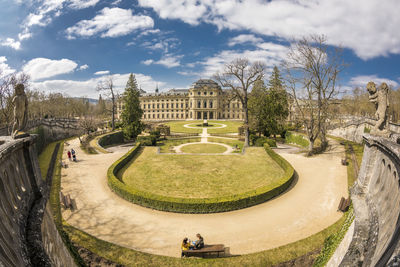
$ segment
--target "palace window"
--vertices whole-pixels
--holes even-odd
[[[181,103],[181,108],[183,108],[183,103]]]
[[[167,102],[166,107],[167,108],[169,108],[169,104]]]
[[[153,110],[155,108],[155,104],[153,102],[152,106]]]
[[[206,108],[207,106],[207,101],[204,101],[203,103],[203,107]]]
[[[159,118],[159,114],[157,114],[157,118]]]
[[[207,93],[208,92],[204,91],[204,95],[207,95]]]
[[[164,108],[164,102],[162,105],[162,108]]]
[[[211,108],[213,108],[213,101],[210,101],[209,106]]]
[[[153,120],[155,118],[155,114],[153,114],[152,118],[153,116]]]
[[[213,95],[213,92],[210,92],[210,95]]]
[[[198,108],[201,108],[201,103],[202,102],[198,101],[198,106],[197,104]]]
[[[201,92],[199,90],[198,95],[201,95]]]
[[[171,104],[171,108],[174,108],[174,104],[172,102]]]
[[[169,114],[167,112],[166,117],[167,118],[169,118]]]
[[[159,108],[159,104],[157,104],[157,110]]]

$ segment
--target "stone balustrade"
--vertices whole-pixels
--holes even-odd
[[[55,229],[55,225],[52,219],[51,212],[48,207],[44,213],[47,197],[47,191],[48,189],[41,176],[34,144],[35,137],[30,137],[14,140],[10,137],[0,137],[0,255],[0,266],[39,266],[32,262],[32,258],[40,256],[40,266],[76,266],[64,245],[58,233]],[[42,236],[44,237],[46,245],[43,247]],[[33,227],[36,223],[40,227]],[[32,232],[36,228],[38,232]],[[37,244],[32,247],[32,243]]]
[[[365,142],[365,146],[362,163],[357,181],[351,191],[351,197],[353,204],[355,216],[354,227],[350,241],[345,238],[342,243],[347,242],[347,249],[343,250],[343,245],[340,253],[335,253],[334,258],[331,262],[341,262],[339,266],[385,266],[396,255],[400,253],[400,246],[399,242],[400,230],[400,182],[399,178],[400,166],[400,145],[394,141],[386,138],[373,136],[365,134],[363,138]]]

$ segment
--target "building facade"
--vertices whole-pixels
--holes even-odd
[[[244,120],[244,114],[240,99],[234,98],[231,90],[223,90],[215,81],[207,79],[200,79],[194,83],[190,89],[172,89],[166,92],[160,93],[148,93],[142,93],[140,97],[141,107],[143,111],[143,115],[142,120],[147,121],[185,120],[202,120],[206,119],[211,120]],[[118,101],[117,112],[119,118],[123,107],[122,101]]]

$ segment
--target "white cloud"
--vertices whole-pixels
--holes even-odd
[[[287,40],[310,34],[327,34],[329,44],[337,46],[341,45],[351,49],[362,59],[368,59],[379,56],[387,56],[391,53],[400,55],[400,32],[397,27],[400,23],[400,18],[398,14],[399,0],[387,0],[383,1],[373,0],[368,1],[362,0],[295,0],[274,0],[270,1],[254,0],[239,1],[235,0],[139,0],[140,6],[153,8],[162,19],[179,19],[189,24],[194,25],[203,22],[215,25],[220,29],[241,30],[248,30],[258,34],[281,37]]]
[[[393,88],[397,88],[399,85],[399,83],[393,80],[385,78],[379,77],[376,75],[360,75],[351,78],[349,84],[355,87],[356,86],[360,87],[365,88],[368,82],[372,81],[379,85],[384,82],[393,87]]]
[[[101,0],[73,0],[69,1],[71,2],[69,6],[72,8],[78,9],[82,9],[87,8],[93,6],[94,6]]]
[[[32,11],[24,20],[23,24],[20,26],[23,28],[22,32],[18,34],[19,41],[23,41],[32,37],[31,27],[38,26],[43,27],[47,25],[52,22],[53,18],[60,16],[63,12],[65,8],[80,9],[88,8],[89,7],[94,6],[101,0],[41,0],[31,1],[13,0],[18,4],[26,4]]]
[[[228,43],[229,46],[235,46],[233,45],[248,43],[255,44],[263,42],[263,39],[255,36],[256,35],[250,34],[243,34],[239,35],[230,39]]]
[[[10,74],[14,73],[16,70],[10,67],[6,62],[7,62],[7,58],[4,56],[0,56],[0,78],[1,78]]]
[[[151,59],[148,59],[141,62],[141,63],[145,65],[150,65],[155,61]]]
[[[78,65],[77,63],[71,60],[67,59],[53,60],[45,58],[35,58],[26,63],[22,68],[24,72],[30,75],[32,81],[34,81],[55,76],[61,74],[71,73],[75,70]]]
[[[90,67],[86,64],[82,65],[79,67],[79,70],[85,70],[89,68]]]
[[[24,31],[18,34],[18,38],[20,41],[24,41],[23,40],[31,38],[32,35],[33,34],[27,31]]]
[[[7,46],[12,48],[16,50],[19,50],[20,49],[21,43],[18,41],[12,38],[8,38],[3,41],[1,41],[0,45],[3,46]]]
[[[146,30],[142,32],[138,35],[138,37],[145,36],[152,34],[156,34],[161,33],[160,29],[149,29],[151,30]]]
[[[105,78],[104,76],[82,81],[70,80],[50,80],[39,82],[33,82],[31,87],[47,92],[56,92],[65,93],[71,96],[84,96],[88,97],[97,98],[99,93],[96,90],[97,84]],[[134,73],[134,74],[139,85],[144,90],[149,92],[154,90],[158,84],[159,87],[164,87],[167,83],[160,81],[155,81],[152,77],[147,75]],[[114,78],[114,87],[118,93],[122,93],[125,87],[130,74],[115,74],[111,76]]]
[[[76,38],[77,36],[84,37],[89,37],[98,34],[102,37],[116,37],[126,35],[136,30],[141,29],[151,28],[154,26],[154,22],[151,17],[143,15],[133,15],[131,9],[111,8],[106,7],[100,11],[100,13],[90,20],[82,20],[73,26],[66,29],[66,32],[69,38]]]
[[[158,13],[161,18],[166,19],[180,19],[187,23],[193,25],[197,25],[202,17],[206,15],[207,9],[207,5],[201,2],[205,1],[187,0],[139,0],[139,4],[144,7],[151,7]]]
[[[279,65],[286,57],[288,51],[288,47],[281,45],[280,45],[267,42],[259,44],[257,49],[253,50],[224,50],[198,63],[203,66],[203,70],[198,74],[202,77],[209,77],[219,71],[222,71],[225,64],[230,62],[238,58],[247,58],[251,62],[260,61],[265,64],[267,69],[266,71],[270,72],[273,67]]]
[[[107,75],[111,72],[108,70],[104,70],[106,71],[98,71],[93,74],[95,75]]]
[[[141,45],[146,48],[152,50],[161,50],[165,53],[169,53],[169,51],[176,48],[181,42],[176,38],[166,38],[164,39],[160,38],[156,38],[151,41],[147,41],[142,43]]]
[[[180,66],[180,58],[184,57],[182,55],[178,55],[164,54],[161,59],[157,61],[150,59],[142,61],[141,63],[147,65],[155,64],[162,65],[168,68],[176,67]]]

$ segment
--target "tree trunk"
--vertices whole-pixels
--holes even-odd
[[[244,103],[242,103],[244,110],[244,132],[245,134],[244,147],[248,147],[249,145],[249,134],[248,117],[247,99],[247,96],[245,96]]]
[[[309,142],[309,148],[308,155],[312,155],[313,153],[314,144],[315,140],[314,139],[310,139]]]
[[[115,129],[115,99],[113,91],[112,93],[112,131],[116,130]]]

